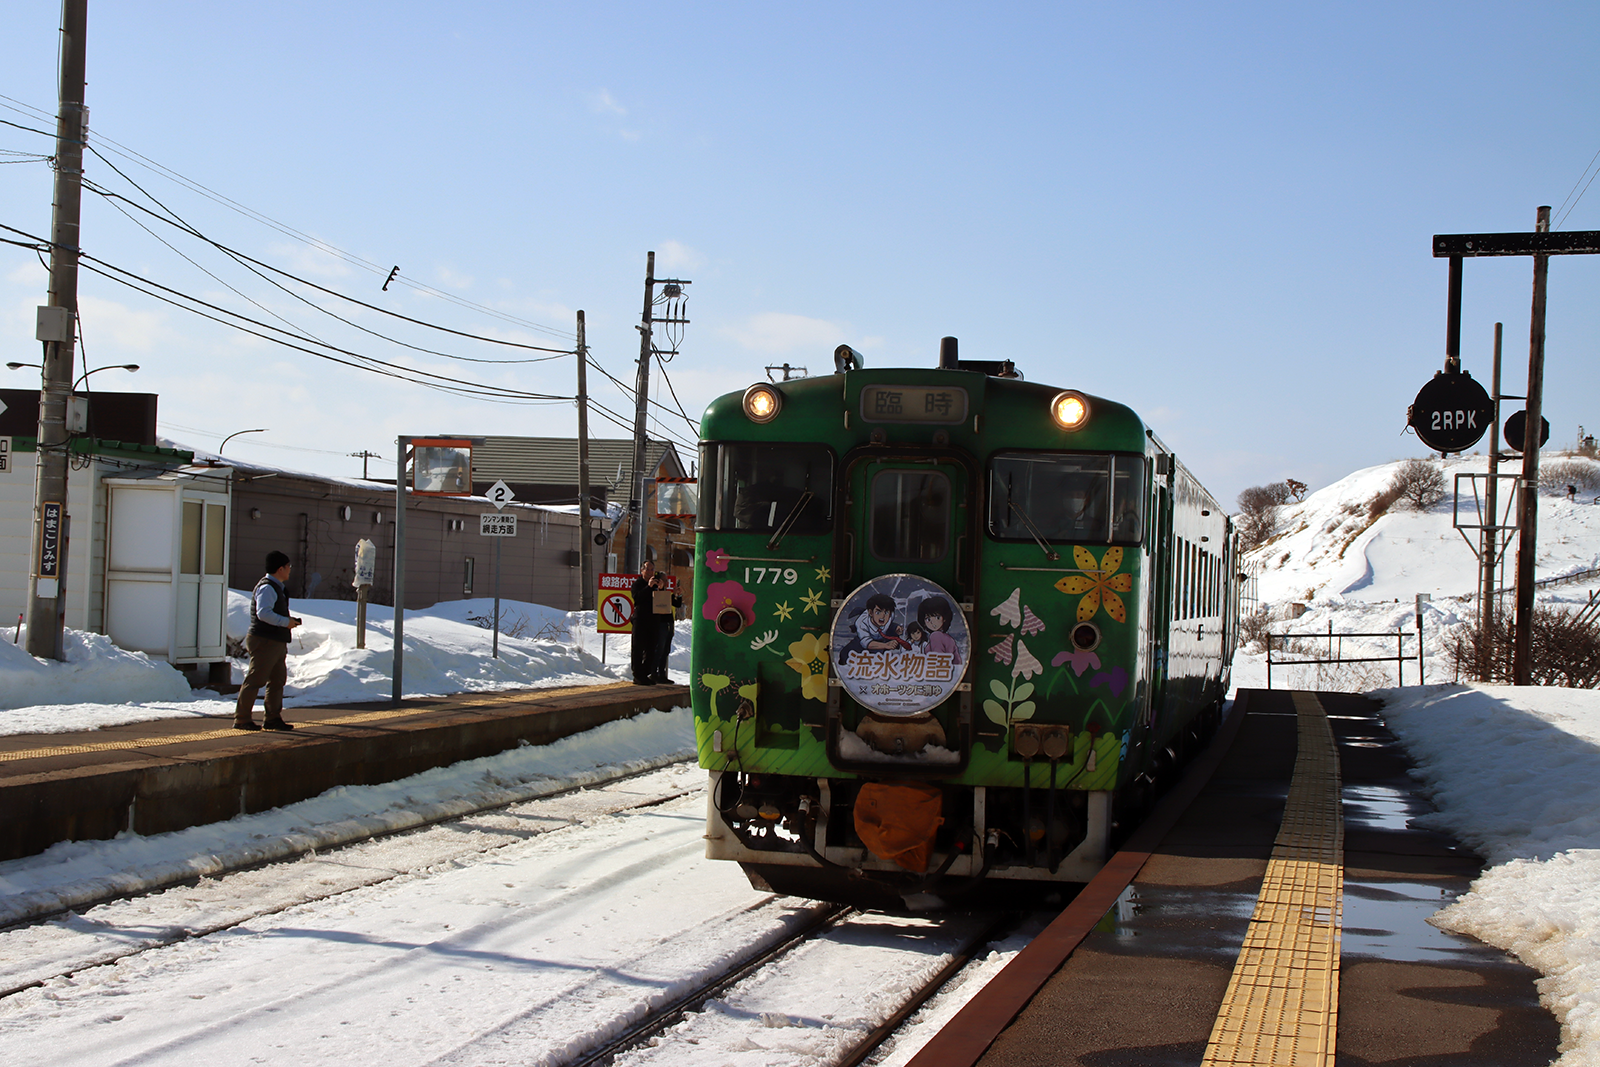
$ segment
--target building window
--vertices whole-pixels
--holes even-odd
[[[463,594],[468,596],[472,595],[474,587],[475,557],[464,557],[463,578]]]

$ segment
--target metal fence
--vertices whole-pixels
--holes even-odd
[[[1268,690],[1272,688],[1272,666],[1325,666],[1360,663],[1393,662],[1397,669],[1397,686],[1404,686],[1404,666],[1408,657],[1405,652],[1405,640],[1419,638],[1419,632],[1394,631],[1334,633],[1330,622],[1327,634],[1303,633],[1266,634],[1267,653],[1266,660]],[[1344,656],[1342,647],[1345,638],[1360,639],[1393,638],[1396,651],[1393,655],[1371,656]],[[1304,658],[1284,659],[1282,653],[1303,654],[1301,649],[1278,648],[1274,643],[1281,640],[1286,644],[1291,639],[1300,642],[1326,642],[1326,656],[1309,655]],[[1419,639],[1416,655],[1419,685],[1423,679],[1422,649]],[[1279,658],[1274,658],[1275,651],[1279,653]]]

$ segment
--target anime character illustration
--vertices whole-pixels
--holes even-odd
[[[857,652],[880,652],[909,649],[910,645],[905,639],[902,627],[893,621],[897,606],[895,599],[889,595],[880,593],[870,596],[863,611],[854,620],[854,638],[840,649],[837,662],[842,665],[847,663],[851,654]]]
[[[926,651],[951,654],[953,664],[961,664],[960,644],[947,632],[953,616],[952,606],[946,597],[934,595],[924,598],[918,607],[916,627],[925,633]]]

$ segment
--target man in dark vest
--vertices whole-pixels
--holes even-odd
[[[294,728],[282,719],[283,693],[287,677],[286,656],[293,629],[302,624],[302,619],[289,615],[289,599],[285,584],[292,570],[289,556],[275,549],[266,556],[266,573],[257,584],[252,595],[251,623],[244,643],[249,655],[249,667],[240,689],[236,705],[234,728],[253,731],[262,729],[286,731]],[[253,721],[253,708],[257,693],[265,684],[264,721],[259,725]]]
[[[645,559],[641,565],[639,574],[632,583],[631,592],[633,603],[631,653],[632,682],[638,685],[654,684],[654,656],[656,641],[656,624],[652,609],[652,579],[654,575],[654,563]]]

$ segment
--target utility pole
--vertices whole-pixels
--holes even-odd
[[[590,494],[587,379],[586,369],[587,361],[585,314],[583,310],[578,310],[576,318],[577,392],[578,414],[580,581],[579,603],[580,611],[592,608],[596,584],[594,578],[592,552],[594,547],[591,532],[591,498]]]
[[[1531,623],[1534,603],[1539,457],[1542,417],[1548,255],[1535,253],[1530,333],[1529,375],[1525,404],[1522,481],[1519,502],[1521,508],[1516,579],[1516,607],[1512,673],[1514,686],[1531,685]],[[1550,207],[1541,205],[1536,212],[1536,233],[1548,233],[1550,228]]]
[[[680,311],[683,298],[682,287],[691,283],[680,279],[658,279],[654,277],[655,252],[647,253],[647,267],[641,326],[641,347],[636,380],[636,414],[634,430],[634,455],[630,486],[630,519],[626,564],[636,574],[644,559],[647,529],[646,506],[648,502],[651,473],[647,468],[646,461],[649,368],[655,349],[653,343],[653,325],[657,322],[673,325],[686,324],[689,320],[673,313],[673,302],[677,302]],[[669,302],[665,317],[654,317],[656,282],[664,286],[661,300]]]
[[[368,473],[368,460],[375,458],[382,458],[378,454],[365,450],[360,452],[347,454],[353,458],[363,458],[363,473],[362,478],[364,481],[369,480]]]
[[[1486,492],[1487,521],[1482,531],[1480,613],[1480,647],[1479,682],[1491,682],[1493,673],[1495,623],[1494,612],[1495,577],[1502,542],[1498,509],[1499,417],[1500,412],[1503,323],[1496,322],[1494,330],[1492,377],[1492,399],[1495,411],[1489,428],[1490,438]]]
[[[87,128],[84,103],[86,56],[86,0],[63,0],[61,58],[48,307],[60,312],[39,311],[39,336],[44,343],[37,451],[34,539],[28,605],[29,654],[63,660],[64,582],[61,560],[67,503],[68,443],[66,416],[75,363],[74,335],[78,304],[77,283],[83,151]]]

